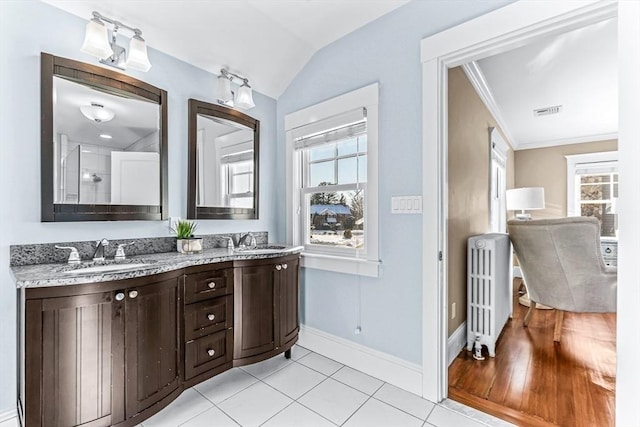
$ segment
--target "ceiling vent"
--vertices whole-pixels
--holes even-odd
[[[534,116],[536,117],[550,115],[557,114],[561,112],[562,110],[562,105],[556,105],[558,106],[554,106],[538,109],[533,110]]]

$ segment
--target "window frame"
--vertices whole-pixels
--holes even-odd
[[[312,268],[350,274],[356,274],[378,278],[380,263],[378,241],[378,113],[379,84],[375,83],[286,115],[285,120],[286,147],[287,201],[287,241],[291,244],[304,246],[305,250],[302,254],[302,267]],[[359,108],[366,108],[367,126],[367,182],[359,184],[365,192],[365,241],[366,251],[350,248],[319,248],[305,244],[305,228],[308,224],[308,218],[304,218],[303,195],[311,189],[302,186],[306,179],[303,175],[304,150],[296,151],[293,130],[345,114]],[[336,185],[331,188],[341,188],[341,185]]]
[[[607,163],[611,166],[618,168],[618,151],[609,151],[607,152],[599,152],[565,156],[567,163],[567,216],[581,216],[580,183],[576,170],[585,167],[585,165],[601,163]],[[615,173],[619,174],[619,169]],[[598,201],[593,201],[597,204]]]

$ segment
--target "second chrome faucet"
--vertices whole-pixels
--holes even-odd
[[[104,247],[109,245],[109,241],[105,238],[102,239],[97,241],[96,242],[96,247],[93,256],[93,261],[103,261],[105,260],[104,251]]]

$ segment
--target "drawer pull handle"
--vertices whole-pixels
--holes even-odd
[[[279,264],[275,266],[275,269],[278,271],[282,270],[282,265]]]
[[[207,354],[211,357],[213,357],[215,354],[215,350],[211,349],[209,349],[208,351],[207,349]]]
[[[209,281],[208,286],[210,289],[214,289],[216,285],[217,284],[213,281],[211,282],[210,283]]]
[[[612,252],[611,248],[606,248],[605,251],[607,253],[611,253]]]
[[[135,290],[133,290],[129,292],[129,297],[132,298],[132,299],[137,297],[138,296],[138,292]]]
[[[123,292],[119,292],[115,295],[115,299],[118,301],[122,301],[125,297],[125,294]]]
[[[213,314],[208,314],[207,316],[208,320],[213,321],[215,319],[215,315]]]
[[[285,269],[285,271],[288,267],[288,266],[286,263],[282,265],[283,269]]]

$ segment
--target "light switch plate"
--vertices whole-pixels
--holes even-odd
[[[392,196],[391,207],[392,207],[391,212],[393,214],[422,214],[422,196]]]

